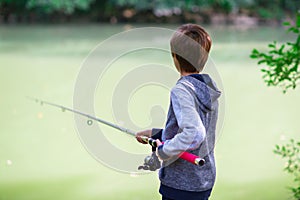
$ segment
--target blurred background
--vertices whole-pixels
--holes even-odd
[[[300,0],[191,0],[179,1],[163,0],[159,1],[113,0],[0,0],[0,89],[1,93],[0,104],[0,200],[11,200],[60,199],[64,200],[87,199],[122,199],[126,200],[153,199],[160,199],[158,192],[159,183],[156,172],[143,175],[123,173],[108,168],[95,160],[85,149],[78,138],[72,114],[59,112],[56,108],[39,105],[27,100],[25,96],[32,96],[67,106],[72,108],[74,86],[83,61],[96,45],[115,34],[135,28],[148,27],[160,27],[174,29],[184,23],[197,23],[204,27],[212,37],[213,43],[211,57],[221,77],[225,96],[225,120],[216,146],[217,180],[211,199],[234,200],[240,199],[271,200],[291,199],[287,186],[292,182],[291,178],[282,171],[285,163],[272,152],[275,144],[280,144],[291,138],[296,138],[300,131],[298,121],[300,94],[298,88],[284,95],[279,88],[266,88],[259,66],[249,56],[253,48],[265,50],[268,43],[275,40],[280,43],[296,39],[293,35],[287,34],[281,22],[294,20],[296,13],[300,8]],[[150,112],[139,103],[139,108],[134,108],[135,118],[140,119],[141,129],[146,128],[150,119],[144,116]],[[135,149],[144,148],[128,137],[122,137],[117,143],[135,145]],[[162,92],[162,105],[166,110],[168,103],[168,92]],[[146,92],[140,96],[156,102],[156,97]],[[164,124],[165,116],[159,116],[160,124]],[[105,115],[97,112],[101,117],[110,119],[110,114]],[[124,46],[134,41],[124,41]],[[132,62],[139,58],[131,56]],[[170,56],[166,61],[172,65]],[[115,79],[112,74],[111,81]]]

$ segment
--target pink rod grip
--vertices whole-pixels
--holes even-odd
[[[205,160],[200,158],[200,157],[193,154],[187,152],[183,152],[179,157],[182,159],[183,159],[194,164],[202,166],[205,162]]]
[[[200,157],[195,155],[188,152],[184,152],[180,154],[179,157],[180,158],[189,162],[193,164],[201,166],[205,164],[205,160],[201,158]]]
[[[187,161],[195,165],[197,165],[201,166],[205,164],[205,160],[201,158],[200,157],[195,155],[188,152],[184,152],[178,156],[182,159]],[[146,137],[142,137],[142,139],[146,142],[148,142],[151,146],[156,147],[156,140],[155,140],[151,138]],[[162,144],[164,143],[163,141]]]

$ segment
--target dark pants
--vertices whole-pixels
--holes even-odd
[[[171,199],[164,197],[162,197],[162,200],[174,200],[176,199]],[[210,198],[208,197],[204,197],[200,199],[198,200],[208,200]]]
[[[199,199],[197,196],[197,200],[208,200],[210,196],[211,192],[211,190],[209,190],[207,191],[201,192],[201,196],[200,194]],[[172,199],[162,196],[162,200],[187,200],[185,199]]]
[[[164,197],[162,197],[162,200],[174,200],[176,199],[171,199]],[[210,198],[208,197],[204,197],[200,199],[198,200],[208,200]]]

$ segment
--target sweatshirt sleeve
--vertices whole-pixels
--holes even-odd
[[[156,140],[157,139],[162,140],[162,133],[163,129],[160,129],[154,128],[153,127],[152,132],[151,138]]]
[[[189,91],[184,88],[177,85],[172,89],[171,94],[171,101],[176,119],[178,124],[179,129],[179,133],[175,135],[172,139],[164,141],[166,142],[158,148],[158,155],[164,160],[169,158],[173,156],[177,156],[184,151],[189,150],[195,149],[200,146],[204,139],[206,135],[206,131],[195,105],[195,100],[193,96]]]

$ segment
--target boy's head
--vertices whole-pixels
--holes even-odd
[[[201,26],[194,24],[185,24],[180,26],[173,35],[170,42],[171,50],[175,65],[179,72],[198,73],[202,71],[207,60],[208,56],[211,46],[211,40],[209,35]]]

